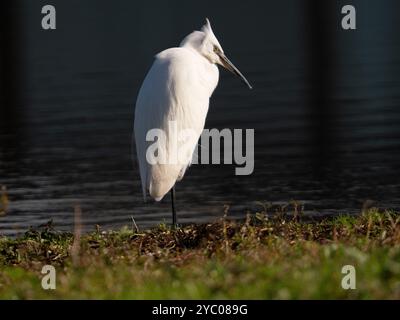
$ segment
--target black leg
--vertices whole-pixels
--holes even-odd
[[[177,226],[177,219],[175,207],[175,187],[172,187],[171,192],[171,197],[172,213],[172,224],[174,228]]]

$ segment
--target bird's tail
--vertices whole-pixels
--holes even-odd
[[[136,152],[135,138],[134,129],[133,127],[131,138],[131,157],[132,165],[135,169],[136,166],[139,170],[140,172],[138,160],[136,156]],[[143,200],[146,204],[147,200],[147,197],[146,184],[141,181],[142,186]]]

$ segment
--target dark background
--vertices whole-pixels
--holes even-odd
[[[246,208],[254,208],[256,200],[283,203],[296,199],[304,203],[307,214],[337,214],[341,212],[358,213],[366,200],[371,199],[380,207],[399,208],[400,110],[400,41],[399,2],[394,0],[326,1],[299,0],[263,1],[152,1],[147,2],[86,0],[24,1],[3,2],[1,11],[0,93],[0,185],[6,185],[11,203],[7,215],[0,218],[0,233],[14,234],[53,218],[57,227],[69,229],[73,221],[73,208],[77,203],[82,207],[85,226],[91,229],[95,223],[107,228],[130,224],[132,215],[142,228],[169,218],[169,198],[160,203],[143,203],[137,169],[133,167],[130,150],[134,108],[137,92],[155,54],[169,47],[177,46],[184,37],[194,29],[199,29],[207,16],[225,51],[255,87],[251,92],[236,78],[222,70],[219,85],[212,98],[206,128],[255,128],[255,172],[250,176],[234,176],[234,167],[226,165],[193,165],[177,187],[177,205],[181,222],[207,221],[222,215],[224,204],[231,204],[231,216],[244,216]],[[347,4],[355,5],[357,12],[357,31],[341,30],[341,7]],[[52,31],[41,29],[41,7],[47,4],[55,5],[57,12],[57,29]]]

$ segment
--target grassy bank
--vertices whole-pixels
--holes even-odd
[[[126,228],[116,232],[103,232],[99,230],[74,240],[73,234],[55,232],[51,227],[29,232],[19,239],[0,238],[0,298],[169,298],[201,298],[277,299],[308,298],[381,298],[400,299],[400,216],[394,212],[372,209],[357,217],[343,216],[325,220],[303,222],[298,216],[292,217],[279,214],[267,217],[263,212],[248,216],[246,221],[236,222],[223,219],[211,224],[187,226],[181,229],[174,230],[162,225],[157,228],[143,232]],[[41,286],[41,270],[44,264],[54,265],[57,272],[57,290],[43,290]],[[341,285],[343,276],[342,267],[346,265],[354,265],[356,272],[356,290],[344,290]]]

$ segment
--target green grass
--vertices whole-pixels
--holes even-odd
[[[164,225],[140,233],[126,228],[116,232],[95,232],[82,236],[78,243],[72,234],[56,232],[50,227],[39,230],[31,230],[18,239],[0,238],[0,298],[13,299],[61,298],[138,299],[358,299],[400,299],[400,217],[396,212],[372,209],[357,217],[345,215],[319,221],[302,221],[302,216],[296,213],[290,217],[283,213],[267,216],[264,211],[251,215],[244,222],[230,221],[224,217],[215,223],[185,226],[181,229],[173,230]],[[52,264],[57,270],[57,290],[43,290],[41,286],[41,267],[46,264]],[[356,270],[356,290],[343,290],[341,284],[343,275],[341,271],[344,265],[353,265]]]

